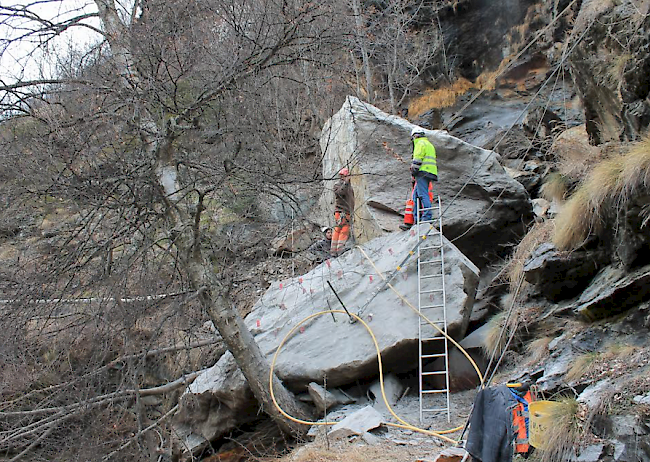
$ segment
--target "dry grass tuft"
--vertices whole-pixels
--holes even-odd
[[[548,175],[543,184],[540,190],[541,196],[548,201],[557,201],[559,202],[564,200],[568,192],[569,185],[569,181],[567,177],[559,173],[554,172]]]
[[[621,54],[613,55],[609,57],[610,66],[605,74],[604,80],[602,83],[610,88],[616,89],[622,83],[625,69],[627,64],[633,57],[630,53],[623,53]]]
[[[564,397],[557,401],[559,405],[551,409],[550,418],[554,424],[547,429],[545,436],[545,443],[540,462],[549,462],[566,461],[571,460],[574,454],[574,449],[579,443],[582,438],[583,432],[581,428],[579,416],[579,403],[573,398]]]
[[[634,346],[620,343],[614,343],[609,345],[606,350],[603,354],[603,360],[610,361],[610,360],[619,359],[630,358],[636,353],[638,349]]]
[[[650,185],[650,134],[641,141],[632,145],[629,151],[624,155],[622,168],[620,174],[619,182],[621,183],[620,189],[623,196],[623,200],[627,202],[642,189],[647,189]]]
[[[554,156],[556,160],[556,168],[560,174],[572,180],[582,180],[595,163],[602,159],[602,150],[598,147],[589,145],[589,137],[585,125],[581,125],[567,129],[556,138],[551,148],[551,152]]]
[[[558,249],[574,249],[580,247],[594,230],[594,223],[592,223],[592,214],[589,209],[590,205],[589,191],[580,188],[573,194],[559,212],[555,219],[555,232],[553,238],[553,242]]]
[[[416,117],[431,109],[449,107],[455,104],[458,97],[464,94],[469,90],[475,87],[469,80],[462,78],[455,81],[452,85],[433,90],[427,90],[423,95],[413,99],[410,103],[408,109],[411,117]]]
[[[477,87],[482,90],[489,91],[496,89],[496,83],[497,79],[501,72],[501,70],[504,66],[502,61],[502,65],[496,70],[492,72],[485,72],[481,74],[477,77],[476,84]]]
[[[630,200],[642,190],[650,187],[650,136],[646,136],[643,140],[634,144],[627,153],[615,155],[600,162],[595,166],[563,208],[556,219],[556,232],[553,240],[558,249],[567,250],[576,249],[582,245],[591,233],[602,235],[609,216],[613,216],[618,209],[626,207]]]
[[[511,259],[508,263],[504,271],[510,284],[511,292],[514,292],[519,284],[520,279],[523,277],[523,269],[526,261],[534,250],[542,243],[550,241],[553,235],[555,224],[553,220],[548,220],[543,222],[534,224],[518,245]]]
[[[526,351],[530,358],[529,360],[531,364],[535,364],[547,356],[549,352],[549,345],[553,338],[554,337],[543,337],[534,340],[526,345]]]
[[[487,323],[488,329],[483,348],[486,354],[490,357],[493,353],[497,356],[501,354],[504,350],[508,339],[510,335],[510,326],[506,327],[504,332],[504,327],[507,320],[507,309],[494,315]]]
[[[584,376],[588,375],[596,369],[598,361],[601,355],[595,352],[589,352],[578,357],[573,363],[565,376],[566,382],[572,382],[578,380]]]

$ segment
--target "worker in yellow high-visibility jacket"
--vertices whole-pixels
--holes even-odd
[[[435,148],[426,137],[423,129],[416,127],[411,132],[411,138],[413,142],[413,154],[410,169],[412,175],[415,179],[416,183],[413,200],[417,211],[418,203],[418,198],[422,209],[420,217],[420,221],[432,221],[431,200],[429,193],[430,185],[434,182],[438,180],[438,175],[436,152]]]

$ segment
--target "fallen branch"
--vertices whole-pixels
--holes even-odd
[[[58,413],[74,411],[79,408],[89,406],[96,407],[96,404],[101,404],[107,401],[111,401],[115,399],[128,398],[137,394],[141,396],[150,396],[164,394],[184,386],[191,384],[203,371],[197,371],[190,374],[182,376],[174,381],[161,386],[137,390],[125,390],[95,397],[89,400],[65,406],[38,409],[23,411],[18,411],[0,412],[0,417],[21,417],[55,412]]]
[[[29,452],[52,433],[55,428],[56,427],[52,424],[44,433],[35,440],[26,448],[21,452],[8,461],[10,462],[16,462],[25,455]]]
[[[188,291],[155,295],[143,296],[139,296],[127,298],[101,297],[96,297],[69,299],[61,299],[57,298],[53,299],[37,299],[33,300],[21,299],[0,299],[0,304],[24,303],[33,304],[84,304],[108,302],[130,303],[146,301],[155,301],[187,294],[192,292]]]
[[[178,410],[178,404],[172,408],[155,422],[146,428],[140,431],[132,437],[127,442],[117,449],[103,457],[102,461],[108,460],[116,454],[121,451],[125,449],[137,439],[144,433],[151,430],[156,427],[165,419]]]

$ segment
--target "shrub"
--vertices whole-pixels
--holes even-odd
[[[409,117],[416,117],[433,108],[443,108],[452,106],[458,97],[464,94],[474,86],[470,81],[461,78],[453,83],[451,86],[447,86],[439,89],[432,90],[428,90],[422,95],[414,99],[409,105]]]
[[[632,145],[627,153],[614,155],[598,163],[591,171],[568,201],[556,218],[556,229],[553,241],[560,250],[572,250],[580,247],[592,233],[604,238],[608,223],[619,210],[626,208],[633,198],[650,185],[650,136],[646,136],[643,140]]]
[[[574,447],[579,444],[583,434],[579,417],[579,404],[574,398],[564,397],[557,401],[560,405],[553,408],[550,418],[554,424],[548,428],[548,430],[545,435],[545,443],[542,452],[541,462],[556,462],[572,460],[574,455]]]

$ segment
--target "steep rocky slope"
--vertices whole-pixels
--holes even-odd
[[[572,444],[562,443],[548,460],[617,461],[649,460],[648,423],[648,283],[647,188],[645,182],[626,208],[613,210],[620,220],[607,223],[608,228],[626,230],[606,237],[592,237],[579,249],[568,252],[552,247],[550,231],[518,256],[526,283],[510,285],[503,280],[503,263],[531,223],[530,210],[539,210],[536,220],[550,226],[561,201],[538,197],[547,174],[568,169],[566,153],[591,153],[595,156],[577,157],[583,176],[593,162],[611,154],[604,145],[624,150],[627,142],[640,139],[650,123],[648,28],[649,1],[597,1],[544,1],[451,1],[439,17],[451,57],[461,62],[455,71],[477,84],[452,104],[412,113],[401,124],[448,130],[463,141],[461,151],[482,161],[488,153],[501,179],[505,169],[517,182],[515,207],[503,201],[499,190],[472,183],[474,195],[483,201],[478,214],[494,208],[510,213],[507,225],[494,220],[481,229],[466,223],[449,226],[450,238],[458,238],[468,256],[482,266],[482,281],[469,328],[474,331],[496,312],[504,313],[492,323],[509,339],[495,383],[510,380],[531,380],[544,398],[567,395],[579,404],[572,421]],[[329,215],[323,212],[292,226],[282,203],[268,202],[279,218],[268,228],[248,222],[230,226],[229,233],[246,235],[241,244],[215,256],[215,265],[236,255],[240,263],[229,277],[235,279],[235,297],[245,314],[270,285],[291,275],[294,280],[314,266],[303,250]],[[42,221],[22,210],[4,214],[1,224],[3,288],[16,288],[30,262],[48,254],[58,230],[71,215],[50,202]],[[136,305],[149,320],[130,325],[137,307],[126,303],[113,320],[127,339],[137,334],[136,351],[151,344],[159,335],[155,328],[164,318],[175,318],[176,334],[168,337],[188,346],[198,341],[218,341],[203,312],[190,308],[190,298],[181,302]],[[182,353],[171,353],[161,362],[150,361],[140,385],[153,387],[214,364],[221,352],[204,346],[185,358]],[[149,420],[136,421],[127,405],[121,426],[107,427],[109,436],[126,434],[167,415],[179,399],[176,392],[163,399],[140,399],[137,404]],[[371,197],[379,224],[365,239],[393,230],[399,219],[403,197],[372,183]],[[390,447],[392,461],[431,457],[439,446],[408,433],[392,434],[380,441]],[[120,382],[119,370],[133,358],[113,363],[122,345],[115,343],[103,377],[104,385]],[[306,208],[315,208],[319,191],[291,191]],[[210,408],[228,404],[226,400],[211,400],[193,411],[210,421]],[[401,378],[412,389],[401,403],[408,415],[415,381],[409,375]],[[71,369],[82,368],[84,348],[67,357]],[[3,376],[30,381],[29,371],[3,369]],[[394,151],[406,159],[409,154],[398,129]],[[307,449],[290,456],[296,461],[320,460]],[[426,93],[427,85],[442,87],[441,82],[424,81],[419,94],[411,94],[411,104]],[[404,179],[408,168],[392,157],[391,169]],[[392,155],[377,138],[366,134],[376,152]],[[325,179],[337,168],[326,154],[322,167]],[[465,414],[470,400],[464,395],[458,397],[458,414]],[[161,271],[158,284],[147,289],[166,288],[167,271]],[[45,343],[39,351],[49,361],[55,350]],[[257,420],[255,403],[247,397],[247,412]],[[582,177],[568,176],[568,194]],[[336,450],[345,455],[351,448],[346,439]],[[219,451],[223,440],[218,440],[205,452]],[[489,352],[500,351],[486,340],[481,341]],[[10,345],[13,337],[3,331],[3,345]],[[482,240],[483,232],[492,237],[489,249]],[[321,460],[338,460],[334,449]],[[434,21],[422,14],[423,30]],[[179,335],[193,322],[192,336]],[[446,183],[461,188],[463,182],[456,178]],[[52,314],[65,320],[70,313],[57,311]],[[58,317],[51,332],[65,326]],[[37,320],[27,328],[44,328]],[[462,199],[476,207],[470,194]],[[524,191],[534,202],[526,203]]]

